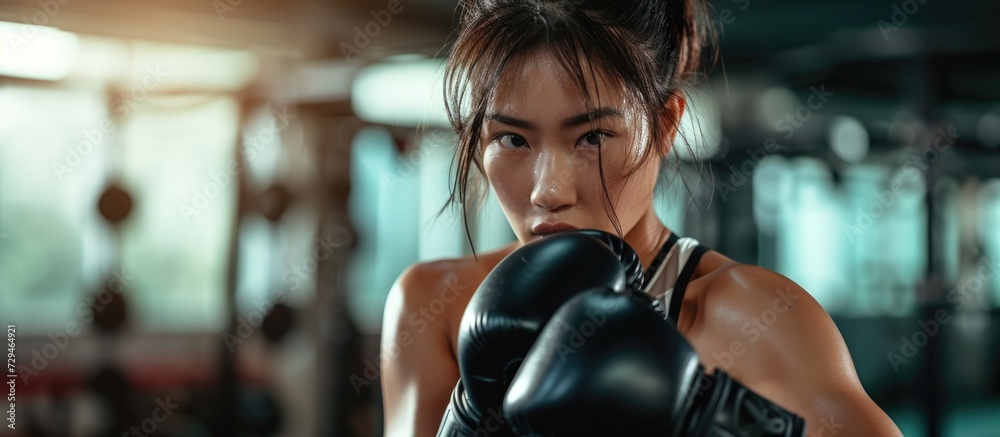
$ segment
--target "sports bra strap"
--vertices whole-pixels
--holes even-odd
[[[668,320],[676,326],[678,321],[682,301],[688,284],[700,259],[709,249],[705,246],[699,244],[694,248],[676,282],[672,293],[668,309]]]
[[[671,233],[667,240],[657,254],[644,275],[644,280],[641,289],[645,290],[653,276],[660,267],[675,244],[680,240],[676,233],[671,232]]]

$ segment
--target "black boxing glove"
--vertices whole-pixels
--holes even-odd
[[[626,243],[617,237],[600,231],[586,230],[560,233],[527,244],[509,254],[487,275],[468,304],[460,325],[458,338],[460,381],[455,390],[438,432],[439,436],[470,435],[481,429],[489,431],[493,425],[488,422],[500,414],[504,394],[521,361],[552,314],[573,295],[596,286],[623,291],[627,285],[637,286],[642,283],[642,267],[637,255]]]
[[[694,350],[678,331],[654,310],[652,297],[640,292],[618,293],[606,287],[600,287],[577,295],[564,304],[553,316],[524,360],[507,393],[502,411],[517,435],[566,436],[590,435],[671,436],[765,436],[800,437],[805,435],[805,420],[758,395],[721,371],[706,376]]]
[[[494,409],[483,411],[471,403],[465,392],[464,387],[460,379],[453,390],[450,401],[436,435],[440,437],[459,437],[485,435],[493,437],[514,437],[513,432],[506,423],[507,423],[498,410]]]
[[[613,234],[598,230],[590,229],[580,229],[565,232],[587,235],[598,239],[607,245],[612,252],[617,255],[625,274],[626,286],[636,290],[642,289],[648,279],[644,277],[643,267],[637,253],[624,240]]]

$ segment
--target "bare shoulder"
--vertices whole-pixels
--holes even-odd
[[[417,263],[404,270],[392,286],[385,305],[380,352],[380,362],[386,435],[434,435],[459,375],[455,357],[455,333],[462,313],[469,300],[483,278],[502,257],[516,246],[512,245],[499,251],[483,254],[476,259],[472,257]]]
[[[392,323],[388,319],[393,313],[399,317],[395,322],[405,324],[412,330],[422,332],[432,327],[445,334],[451,348],[460,318],[469,300],[479,284],[495,265],[518,246],[516,242],[497,250],[472,256],[415,263],[402,272],[390,291],[386,304],[387,323]],[[391,326],[384,326],[383,331]]]
[[[745,359],[736,361],[733,371],[749,378],[766,379],[786,375],[766,374],[766,369],[777,369],[781,366],[765,365],[760,360],[768,361],[776,354],[787,357],[815,355],[819,352],[844,364],[848,364],[852,371],[842,376],[852,379],[856,378],[846,347],[834,323],[822,306],[805,290],[789,278],[768,269],[748,264],[730,263],[699,278],[695,298],[696,314],[692,329],[707,340],[712,339],[717,358],[714,363],[728,368],[729,356],[742,355]]]
[[[409,303],[426,303],[435,299],[440,299],[445,292],[462,295],[467,300],[471,295],[470,289],[474,290],[483,279],[501,259],[518,246],[515,242],[498,250],[480,254],[476,257],[471,256],[414,263],[402,272],[390,292],[390,301],[394,300]]]
[[[832,435],[840,431],[845,435],[899,435],[899,431],[888,417],[870,398],[859,381],[852,359],[838,328],[823,307],[805,290],[789,278],[762,267],[736,263],[717,269],[698,279],[701,283],[696,298],[697,310],[691,340],[702,362],[706,367],[723,369],[758,393],[784,407],[805,417],[811,435]]]
[[[824,309],[811,295],[792,280],[778,273],[765,268],[749,264],[733,263],[714,271],[704,277],[703,292],[700,296],[708,306],[726,308],[736,314],[748,317],[762,317],[767,310],[785,313],[792,309],[795,315],[813,317],[822,315],[828,317]]]

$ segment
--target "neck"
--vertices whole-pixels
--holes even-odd
[[[625,234],[624,239],[637,253],[644,268],[648,269],[657,253],[662,247],[670,236],[671,232],[667,227],[663,225],[651,206],[632,229]]]

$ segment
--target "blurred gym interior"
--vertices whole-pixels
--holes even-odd
[[[118,436],[134,428],[156,436],[371,436],[383,434],[378,364],[381,317],[387,293],[403,269],[415,262],[472,254],[457,213],[435,217],[447,198],[455,141],[442,109],[440,69],[459,17],[455,0],[146,0],[4,0],[0,6],[0,322],[16,326],[16,428],[3,436]],[[666,225],[736,259],[775,270],[798,282],[826,308],[844,335],[865,389],[908,436],[1000,436],[1000,274],[1000,241],[1000,3],[987,0],[848,0],[833,2],[778,0],[713,0],[721,59],[691,95],[681,132],[694,144],[677,177],[659,187],[658,208]],[[489,251],[515,239],[494,198],[470,220],[477,251]]]

